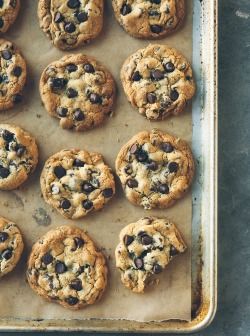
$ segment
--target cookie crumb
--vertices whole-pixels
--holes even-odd
[[[41,114],[37,114],[37,116],[36,114],[37,118],[41,118]]]
[[[9,203],[7,202],[1,202],[2,205],[6,207],[10,206],[9,205]]]

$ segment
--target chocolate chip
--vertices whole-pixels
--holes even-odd
[[[83,12],[78,13],[77,16],[77,20],[81,23],[86,22],[88,19],[88,15],[87,13],[82,11]]]
[[[26,150],[26,147],[22,145],[20,145],[15,148],[16,153],[19,158],[23,156]]]
[[[163,108],[167,108],[172,104],[170,102],[165,99],[162,99],[160,103]]]
[[[96,93],[91,93],[89,97],[89,100],[94,104],[101,104],[102,101],[101,96]]]
[[[78,109],[76,109],[73,113],[73,118],[77,121],[82,121],[84,118],[84,114],[79,107]]]
[[[120,11],[123,16],[128,15],[131,11],[131,7],[128,5],[124,4],[121,9],[121,11]]]
[[[113,193],[113,189],[111,188],[106,188],[108,189],[104,189],[102,193],[105,198],[109,198],[112,197]]]
[[[152,244],[153,239],[151,238],[153,237],[151,237],[146,234],[145,234],[141,237],[141,241],[143,245],[148,245]]]
[[[72,88],[68,88],[66,91],[66,94],[68,98],[74,98],[78,96],[78,92]]]
[[[54,169],[54,173],[58,179],[59,179],[65,176],[66,174],[66,170],[61,166],[56,166]]]
[[[154,104],[156,102],[157,98],[155,93],[148,93],[146,96],[147,102],[150,104]]]
[[[0,18],[0,29],[4,26],[4,22],[2,18]]]
[[[170,12],[170,11],[169,7],[166,7],[165,12],[167,14],[171,13]]]
[[[174,148],[170,142],[164,142],[161,144],[161,148],[164,152],[169,153],[173,151],[174,149]]]
[[[82,205],[85,210],[90,210],[93,206],[93,202],[87,199],[82,201]]]
[[[66,117],[68,110],[67,108],[62,107],[58,107],[56,113],[57,111],[57,115],[60,117]]]
[[[78,167],[82,167],[86,164],[84,162],[77,158],[73,161],[73,166]]]
[[[94,67],[93,66],[93,65],[88,62],[89,63],[85,63],[83,67],[85,72],[90,73],[94,73],[95,71]]]
[[[7,178],[10,174],[10,173],[9,169],[3,167],[1,168],[0,169],[0,178]]]
[[[179,166],[178,163],[174,162],[170,162],[168,166],[169,171],[170,173],[177,172]]]
[[[159,264],[155,264],[152,269],[152,271],[154,274],[158,274],[162,272],[162,268]]]
[[[164,66],[165,70],[169,73],[173,72],[175,69],[175,67],[173,63],[171,62],[167,62]]]
[[[186,76],[186,78],[189,82],[192,78],[191,76]]]
[[[22,68],[19,66],[18,66],[14,67],[14,69],[12,70],[12,74],[16,77],[20,77],[22,73]]]
[[[156,34],[160,34],[162,31],[162,27],[159,25],[151,25],[150,28],[152,32]]]
[[[137,154],[139,152],[140,148],[138,144],[133,144],[131,148],[130,149],[130,153],[133,154]]]
[[[135,266],[139,269],[143,269],[144,265],[143,260],[139,258],[137,258],[134,260]]]
[[[178,99],[179,95],[179,94],[175,89],[170,91],[170,95],[169,96],[172,101],[176,101]]]
[[[167,184],[161,184],[160,186],[159,184],[158,191],[163,194],[168,194],[169,192],[169,188]]]
[[[7,240],[9,236],[8,233],[4,232],[0,232],[0,242],[3,242]]]
[[[143,152],[139,153],[137,156],[137,160],[140,162],[146,162],[148,160],[148,156],[147,153]]]
[[[22,101],[22,97],[21,94],[18,93],[14,95],[12,99],[12,101],[16,104],[20,103]]]
[[[75,290],[78,291],[82,290],[82,284],[81,280],[77,279],[73,281],[72,281],[70,285],[70,289],[71,288]]]
[[[73,33],[76,29],[76,27],[74,23],[72,22],[68,23],[67,22],[64,26],[65,31],[69,33]]]
[[[2,57],[6,60],[10,60],[12,57],[12,55],[10,51],[8,50],[3,50],[2,53]]]
[[[10,4],[14,9],[16,6],[17,0],[10,0]]]
[[[67,269],[66,265],[62,262],[58,261],[55,266],[55,272],[59,274],[61,274],[67,271]]]
[[[128,246],[134,241],[134,238],[133,237],[129,235],[125,235],[124,238],[124,243],[127,247]]]
[[[7,249],[3,251],[2,256],[5,260],[9,260],[12,256],[12,251],[9,249]]]
[[[56,23],[60,23],[60,22],[64,21],[65,18],[64,17],[60,12],[56,12],[54,16],[54,20]]]
[[[170,251],[170,256],[173,256],[179,254],[179,251],[172,245],[171,244]]]
[[[130,188],[134,188],[138,187],[138,182],[134,179],[129,179],[127,182],[128,187]]]
[[[11,132],[7,130],[3,130],[1,136],[2,134],[3,139],[8,142],[11,142],[13,140],[14,136],[15,135]]]
[[[160,4],[161,2],[161,0],[151,0],[149,1],[153,4]]]
[[[41,259],[44,264],[47,265],[51,264],[53,260],[53,256],[49,253],[46,253]]]
[[[77,65],[70,63],[72,64],[67,64],[66,67],[67,71],[71,73],[71,72],[75,72],[77,69]]]
[[[140,80],[142,77],[139,72],[140,71],[136,71],[132,74],[131,79],[133,81],[140,81]]]
[[[74,297],[70,297],[66,299],[67,303],[71,306],[72,306],[76,305],[79,301],[79,299]]]
[[[74,239],[73,237],[76,247],[76,248],[80,248],[84,246],[85,243],[83,239],[79,237],[75,237]]]
[[[153,161],[147,164],[147,169],[154,171],[156,171],[158,169],[158,165],[157,162]]]
[[[133,174],[132,173],[132,168],[130,166],[126,166],[124,169],[125,173],[129,175]]]
[[[53,88],[58,89],[62,89],[67,83],[67,81],[63,78],[53,78],[50,80],[50,84]]]
[[[164,77],[164,75],[162,71],[158,69],[154,70],[151,74],[151,75],[153,79],[158,81],[159,80],[163,79]]]
[[[91,193],[94,189],[94,188],[89,182],[85,181],[84,181],[82,185],[82,190],[83,192],[89,194],[87,193]]]
[[[149,13],[150,16],[157,16],[161,14],[159,12],[155,10],[151,10]]]
[[[79,0],[68,0],[67,5],[69,8],[74,9],[80,7],[80,3],[81,4]]]
[[[62,209],[66,210],[70,208],[71,206],[71,204],[69,200],[65,198],[62,198],[60,201],[60,205]]]

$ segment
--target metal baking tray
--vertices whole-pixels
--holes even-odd
[[[173,333],[191,333],[207,327],[212,321],[216,311],[217,299],[217,11],[218,5],[217,0],[193,0],[193,68],[198,91],[193,101],[192,113],[193,129],[193,151],[197,160],[196,176],[192,191],[193,210],[192,229],[192,317],[191,322],[176,320],[171,320],[160,322],[140,322],[121,320],[92,319],[88,320],[38,320],[16,319],[16,318],[0,320],[0,331],[66,331],[105,332],[109,333],[116,332]]]

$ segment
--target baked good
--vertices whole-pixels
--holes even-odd
[[[128,99],[132,106],[138,109],[139,113],[148,119],[154,121],[162,120],[171,115],[176,115],[182,112],[187,105],[189,101],[193,96],[195,91],[195,84],[193,78],[192,69],[189,63],[178,51],[171,47],[164,45],[154,44],[150,44],[147,48],[141,49],[127,58],[121,69],[121,78],[124,90]]]
[[[101,154],[91,151],[86,151],[78,149],[64,150],[51,156],[45,163],[41,176],[41,188],[43,196],[46,202],[55,208],[62,216],[72,219],[76,219],[84,216],[92,211],[101,210],[106,203],[111,199],[115,192],[115,186],[114,177],[112,171],[104,162]]]
[[[19,260],[23,250],[23,241],[21,233],[16,224],[3,217],[0,217],[0,278],[14,269]]]
[[[22,101],[22,97],[21,92],[25,83],[26,79],[26,64],[24,59],[21,55],[19,51],[13,44],[13,43],[6,40],[0,39],[0,60],[1,64],[0,85],[0,111],[8,109]]]
[[[58,49],[65,50],[71,50],[81,46],[93,39],[101,32],[103,24],[103,0],[55,0],[40,0],[38,4],[38,16],[40,27]]]
[[[0,124],[0,190],[10,190],[18,188],[21,184],[25,182],[30,174],[34,171],[38,161],[38,150],[35,139],[27,132],[23,130],[19,127],[14,125],[6,124]]]
[[[13,23],[14,23],[19,12],[20,6],[20,0],[0,0],[0,33],[5,33]]]
[[[150,132],[146,131],[140,132],[121,148],[116,160],[116,171],[119,177],[126,196],[132,204],[143,206],[146,209],[160,208],[161,209],[167,208],[172,205],[175,201],[183,197],[188,190],[192,182],[194,173],[194,163],[191,151],[183,140],[174,137],[155,129]]]
[[[75,227],[66,226],[62,226],[53,229],[48,232],[34,244],[28,261],[27,278],[30,285],[34,292],[35,292],[43,298],[49,301],[58,303],[66,308],[74,310],[80,309],[87,305],[93,304],[101,298],[107,284],[107,275],[108,271],[105,259],[102,253],[96,251],[94,244],[90,238],[81,230]]]
[[[125,286],[132,290],[132,291],[141,293],[144,292],[146,281],[152,274],[160,274],[163,270],[173,258],[175,256],[186,251],[186,246],[179,232],[174,224],[167,220],[151,216],[139,219],[137,222],[127,225],[120,233],[120,241],[115,251],[116,265],[120,270],[121,274],[121,279]]]
[[[60,126],[65,129],[71,129],[77,131],[84,131],[99,125],[110,111],[113,104],[115,89],[115,85],[112,77],[108,71],[98,62],[94,59],[90,57],[80,54],[76,55],[66,55],[58,61],[53,62],[43,71],[40,82],[40,90],[41,98],[47,111],[52,117],[60,119]]]
[[[126,1],[122,0],[112,0],[112,2],[116,18],[122,27],[131,35],[136,38],[153,39],[161,38],[170,34],[177,30],[182,23],[185,15],[185,4],[184,0],[130,0]]]

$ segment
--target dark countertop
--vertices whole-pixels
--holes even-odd
[[[250,230],[248,226],[250,217],[250,182],[250,157],[249,153],[250,133],[248,126],[250,125],[250,0],[219,0],[219,138],[219,195],[218,238],[218,306],[217,313],[213,322],[206,330],[196,334],[203,336],[218,336],[222,335],[231,336],[245,336],[250,335],[250,267],[249,263],[250,253]],[[9,336],[20,335],[20,333],[8,333]],[[37,336],[46,335],[43,333],[36,333]],[[67,333],[67,335],[73,335],[81,333]],[[54,333],[45,333],[49,336]]]

